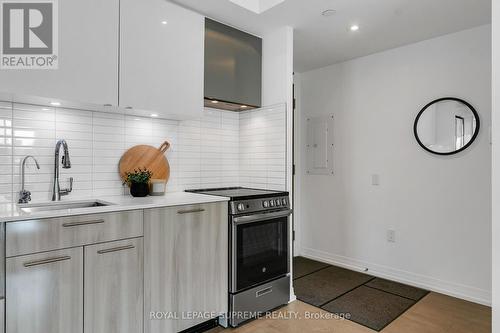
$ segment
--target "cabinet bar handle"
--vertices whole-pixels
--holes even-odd
[[[46,264],[58,262],[63,261],[69,260],[72,258],[69,256],[60,256],[62,257],[57,257],[40,260],[35,261],[27,262],[22,265],[25,267],[31,267]]]
[[[85,221],[75,222],[71,222],[65,223],[64,222],[63,227],[69,227],[82,226],[96,224],[104,223],[105,221],[102,219],[98,219],[100,220]]]
[[[183,214],[196,213],[205,211],[205,209],[201,208],[197,208],[199,209],[184,210],[180,210],[176,213],[180,214]]]
[[[135,247],[134,245],[125,245],[127,246],[122,246],[108,249],[98,250],[97,253],[100,254],[104,254],[109,253],[116,252],[124,250],[136,248]]]
[[[256,292],[256,298],[266,295],[273,292],[273,291],[272,287],[267,287],[269,288],[266,288]]]

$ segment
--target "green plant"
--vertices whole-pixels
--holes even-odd
[[[153,174],[153,173],[145,168],[143,169],[139,168],[138,170],[134,170],[134,172],[128,172],[124,175],[126,175],[124,182],[124,184],[128,184],[129,185],[133,183],[149,183],[150,180]]]

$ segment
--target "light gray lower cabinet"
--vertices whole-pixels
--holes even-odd
[[[84,251],[85,275],[84,305],[85,309],[84,322],[84,333],[141,333],[143,328],[143,238],[133,239],[86,246]]]
[[[134,211],[86,215],[8,223],[6,227],[6,332],[11,333],[143,333],[143,290],[144,286],[143,273],[143,210]]]
[[[83,333],[83,247],[16,257],[6,258],[6,333]]]
[[[1,299],[0,302],[0,333],[4,333],[5,329],[5,299]]]
[[[177,332],[191,327],[227,312],[228,296],[228,233],[227,202],[145,210],[144,216],[145,258],[145,333],[162,333]]]
[[[6,224],[6,256],[8,257],[48,251],[118,240],[143,236],[143,210],[134,210],[132,211],[106,213],[100,214],[82,215],[66,217],[10,222]]]

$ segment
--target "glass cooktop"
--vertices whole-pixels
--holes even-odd
[[[203,194],[211,195],[228,197],[232,200],[240,200],[254,198],[263,198],[268,197],[283,196],[288,195],[288,192],[257,189],[240,187],[230,187],[226,188],[213,188],[205,189],[185,190],[188,192]]]

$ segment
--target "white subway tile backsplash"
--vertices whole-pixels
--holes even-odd
[[[117,114],[100,113],[92,112],[93,136],[93,172],[92,176],[93,180],[93,194],[97,196],[116,195],[124,194],[124,188],[118,173],[118,164],[120,159],[126,148],[125,139],[126,141],[126,116]]]
[[[240,154],[239,163],[240,185],[245,186],[279,190],[286,190],[286,109],[284,105],[256,110],[251,110],[240,113],[239,128],[240,146],[239,144]]]
[[[0,102],[0,162],[0,176],[2,180],[0,184],[0,202],[11,202],[13,199],[13,165],[12,163],[13,159],[12,136],[12,104]]]
[[[69,178],[74,177],[74,191],[71,198],[91,196],[121,195],[127,192],[118,174],[118,164],[123,152],[137,144],[148,144],[158,147],[166,140],[172,145],[166,153],[171,169],[171,177],[166,189],[173,191],[203,187],[247,186],[281,190],[285,189],[286,128],[285,107],[278,107],[246,111],[240,113],[206,109],[201,119],[181,121],[139,117],[134,116],[4,102],[0,102],[0,202],[10,202],[17,199],[17,194],[20,189],[20,162],[27,155],[34,155],[40,163],[40,170],[36,169],[31,161],[26,166],[26,186],[33,194],[33,201],[47,201],[51,196],[55,144],[58,139],[64,139],[69,143],[72,169],[60,169],[61,187],[69,186]]]

